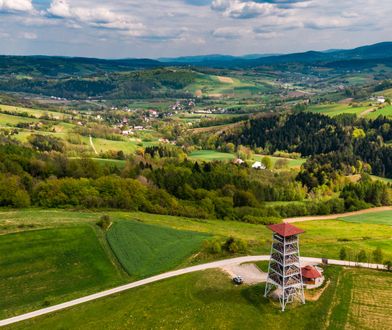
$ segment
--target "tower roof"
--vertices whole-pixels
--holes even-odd
[[[302,268],[301,271],[303,277],[309,279],[314,279],[318,278],[322,276],[321,274],[316,268],[309,265],[307,266]]]
[[[279,224],[275,224],[266,226],[269,228],[269,229],[283,237],[287,237],[304,233],[304,230],[303,230],[292,225],[287,223],[283,223]]]

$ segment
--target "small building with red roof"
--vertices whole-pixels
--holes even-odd
[[[310,265],[301,268],[301,273],[303,281],[303,283],[307,285],[308,286],[315,286],[315,287],[319,286],[323,283],[324,279],[324,276],[322,275],[322,271],[315,267]]]

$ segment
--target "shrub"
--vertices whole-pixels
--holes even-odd
[[[249,215],[247,215],[242,218],[242,221],[247,222],[245,223],[258,224],[267,225],[280,223],[281,222],[281,218],[275,217],[260,217]]]
[[[246,253],[248,248],[247,245],[247,244],[244,240],[240,239],[237,239],[233,237],[229,237],[222,246],[222,249],[227,252],[234,254],[235,253]]]
[[[100,219],[96,224],[102,229],[105,231],[108,229],[111,223],[111,220],[109,216],[107,215],[102,215]]]

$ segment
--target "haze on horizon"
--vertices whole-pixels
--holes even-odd
[[[331,48],[349,48],[389,40],[392,33],[392,3],[388,0],[355,0],[344,1],[298,0],[148,0],[141,2],[137,0],[0,0],[0,53],[18,55],[54,55],[111,58],[142,57],[152,58],[191,55],[212,54],[225,54],[238,55],[254,53],[286,53],[310,50],[323,50]]]

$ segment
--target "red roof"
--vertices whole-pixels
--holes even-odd
[[[305,232],[303,230],[292,225],[287,223],[280,223],[282,224],[278,224],[268,225],[267,227],[276,233],[283,237],[287,237],[300,234]]]
[[[318,278],[322,276],[321,273],[314,267],[309,265],[305,267],[304,266],[301,270],[302,276],[303,277],[307,279],[314,279]]]

